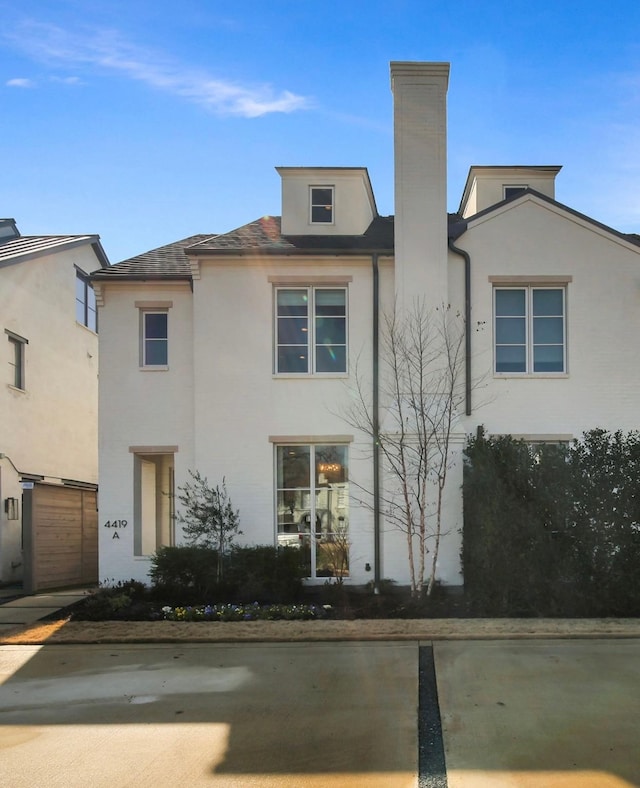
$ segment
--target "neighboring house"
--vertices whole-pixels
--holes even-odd
[[[214,484],[225,478],[233,503],[239,507],[244,543],[297,544],[305,547],[310,581],[338,575],[358,585],[380,577],[408,583],[405,539],[385,522],[383,505],[377,528],[371,510],[355,504],[354,488],[374,489],[372,440],[347,425],[344,415],[354,395],[356,374],[372,381],[375,371],[374,319],[396,304],[401,313],[421,297],[431,311],[447,303],[466,316],[468,395],[453,432],[453,459],[445,498],[444,535],[437,571],[438,579],[451,586],[462,582],[460,563],[462,452],[466,436],[483,424],[489,433],[509,433],[534,441],[566,441],[593,427],[638,428],[636,401],[640,383],[640,248],[637,236],[621,234],[555,201],[556,166],[471,167],[458,214],[446,216],[446,100],[449,66],[441,63],[391,63],[395,144],[395,217],[379,217],[366,168],[277,168],[282,180],[282,217],[263,217],[227,234],[194,236],[99,271],[93,275],[101,319],[100,570],[101,579],[146,579],[150,556],[158,546],[182,541],[175,517],[174,492],[196,468]],[[348,543],[348,561],[338,565],[335,544]],[[389,402],[379,404],[383,426]]]
[[[21,236],[13,219],[1,219],[0,224],[0,308],[2,379],[0,398],[0,583],[24,582],[29,589],[67,585],[97,580],[95,523],[89,530],[87,520],[95,520],[98,457],[97,450],[98,345],[95,298],[88,274],[98,265],[106,267],[109,263],[96,235]]]

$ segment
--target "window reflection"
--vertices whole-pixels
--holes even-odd
[[[303,564],[307,567],[307,577],[346,577],[349,571],[348,552],[349,501],[348,486],[348,448],[343,445],[292,445],[277,447],[277,523],[278,545],[283,546],[293,546],[300,549]]]

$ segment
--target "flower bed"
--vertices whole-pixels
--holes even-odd
[[[284,604],[262,605],[256,602],[249,604],[224,604],[189,606],[163,606],[161,610],[163,620],[178,621],[247,621],[270,620],[304,620],[325,619],[331,616],[332,609],[331,605]]]

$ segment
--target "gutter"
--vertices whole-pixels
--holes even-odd
[[[465,329],[465,414],[470,417],[472,408],[471,348],[471,262],[470,256],[467,251],[456,246],[453,242],[467,230],[467,221],[460,221],[450,227],[448,238],[448,246],[451,251],[464,259],[465,271],[465,305],[464,309]]]
[[[373,290],[372,331],[373,360],[372,365],[372,385],[373,467],[373,498],[374,534],[374,593],[379,595],[381,582],[380,505],[379,438],[379,278],[378,253],[373,253],[371,257],[372,263]]]

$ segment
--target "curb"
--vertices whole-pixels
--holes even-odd
[[[400,641],[412,642],[428,641],[572,639],[625,639],[640,638],[640,618],[626,619],[383,619],[374,620],[211,622],[132,621],[76,622],[63,619],[49,622],[42,621],[10,630],[0,636],[0,645],[120,644],[185,643],[225,643],[363,642]]]

